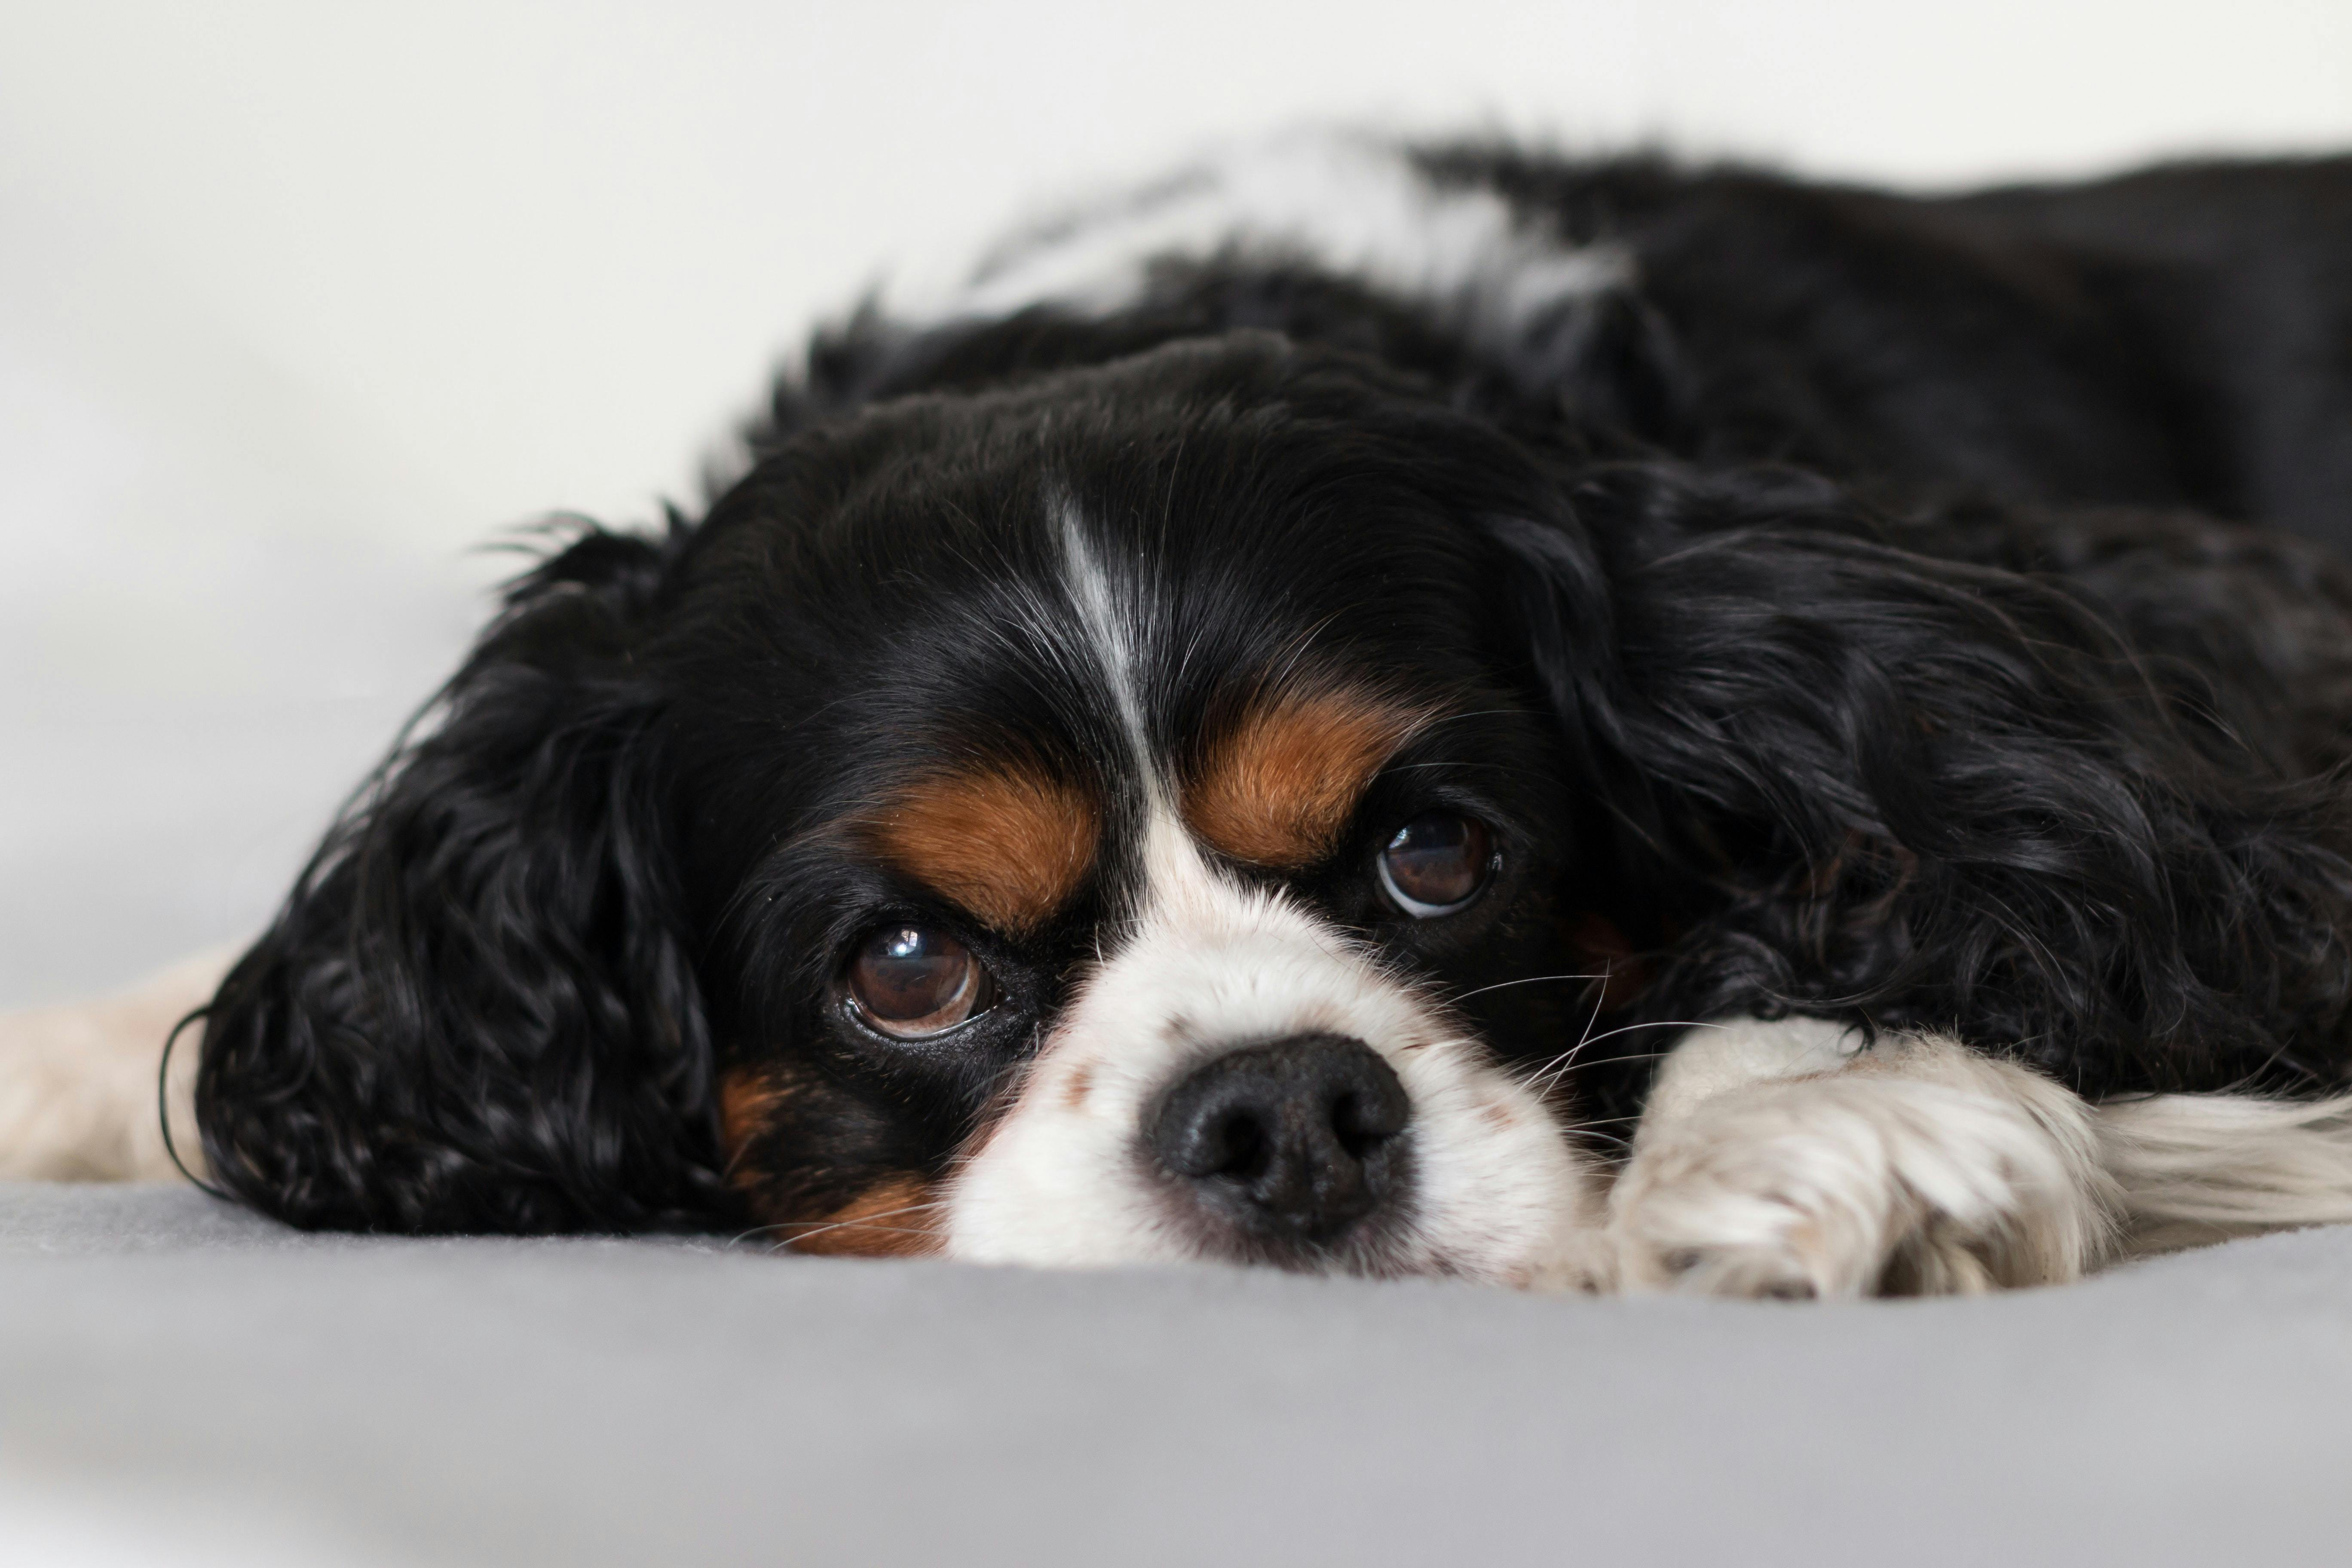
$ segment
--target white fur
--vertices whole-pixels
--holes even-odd
[[[1383,973],[1371,954],[1279,893],[1240,887],[1212,868],[1175,821],[1155,812],[1146,854],[1150,902],[1137,929],[1087,982],[1060,1016],[1013,1104],[966,1163],[951,1187],[947,1231],[950,1254],[976,1260],[1070,1266],[1183,1261],[1200,1255],[1169,1179],[1155,1172],[1142,1145],[1141,1119],[1160,1089],[1221,1051],[1297,1032],[1328,1031],[1363,1039],[1396,1071],[1412,1102],[1415,1179],[1410,1228],[1392,1257],[1399,1271],[1441,1271],[1521,1285],[1590,1285],[1599,1214],[1597,1184],[1539,1099],[1486,1062],[1480,1047],[1416,990]]]
[[[1862,1037],[1840,1025],[1821,1019],[1793,1017],[1776,1021],[1736,1019],[1695,1027],[1678,1040],[1663,1065],[1644,1103],[1643,1128],[1657,1128],[1686,1118],[1702,1101],[1758,1082],[1809,1076],[1844,1066],[1862,1047]]]
[[[1669,1083],[1667,1099],[1638,1128],[1633,1157],[1611,1196],[1612,1228],[1623,1285],[1749,1295],[1854,1296],[1889,1289],[1939,1294],[2074,1279],[2105,1253],[2115,1226],[2119,1194],[2102,1164],[2090,1106],[2042,1075],[1937,1037],[1886,1040],[1862,1050],[1815,1022],[1781,1026],[1788,1049],[1780,1062],[1771,1060],[1769,1026],[1746,1026],[1744,1083],[1726,1069],[1725,1052],[1696,1047],[1710,1082],[1705,1093]]]
[[[2124,1191],[2126,1249],[2137,1255],[2284,1227],[2352,1222],[2352,1096],[2301,1103],[2249,1097],[2170,1095],[2111,1102],[2099,1108],[2098,1127],[2103,1160]]]
[[[1616,247],[1573,247],[1491,189],[1433,182],[1392,142],[1373,137],[1315,131],[1295,133],[1215,156],[1159,184],[1029,230],[991,252],[969,276],[946,286],[905,282],[885,295],[888,313],[915,321],[996,317],[1044,303],[1093,315],[1113,312],[1141,296],[1153,264],[1168,259],[1202,261],[1231,252],[1259,260],[1301,262],[1444,310],[1458,328],[1489,342],[1515,342],[1555,311],[1627,283],[1631,258]]]
[[[1134,675],[1136,660],[1135,642],[1150,629],[1120,612],[1118,593],[1092,542],[1087,536],[1083,515],[1075,503],[1065,499],[1058,504],[1060,536],[1064,555],[1064,578],[1084,647],[1109,682],[1131,758],[1139,775],[1155,793],[1165,793],[1151,756],[1142,712],[1142,702]],[[1130,594],[1130,601],[1141,605],[1145,596]]]
[[[118,997],[0,1017],[0,1178],[47,1180],[177,1180],[164,1147],[158,1117],[157,1078],[166,1035],[182,1017],[208,1000],[235,954],[225,949],[184,961]],[[173,1132],[181,1157],[198,1174],[203,1171],[193,1111],[193,1085],[197,1058],[195,1030],[188,1031],[173,1057],[170,1092]]]
[[[1610,1203],[1611,1228],[1622,1284],[1736,1294],[1854,1295],[1888,1288],[1937,1293],[2069,1279],[2112,1258],[2297,1225],[2352,1222],[2352,1098],[2295,1103],[2238,1096],[2151,1096],[2094,1107],[2039,1073],[1934,1037],[1885,1040],[1864,1049],[1859,1037],[1813,1019],[1694,1030],[1667,1060]]]

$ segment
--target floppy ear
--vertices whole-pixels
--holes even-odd
[[[1957,527],[1884,521],[1819,480],[1643,465],[1603,471],[1573,494],[1574,521],[1495,524],[1510,559],[1534,677],[1561,717],[1642,886],[1662,889],[1662,929],[1675,933],[1643,1009],[1685,1019],[1800,1008],[1940,1029],[2027,1056],[2087,1092],[2170,1087],[2309,1087],[2319,1068],[2297,1060],[2294,1044],[2340,1038],[2352,1005],[2352,867],[2332,784],[2283,776],[2191,705],[2168,702],[2098,607],[2038,578],[1900,548],[1908,530],[1935,531],[1937,552],[1960,548]]]
[[[195,1100],[214,1176],[243,1201],[300,1226],[423,1232],[631,1228],[707,1218],[727,1201],[714,1173],[710,1052],[702,1001],[682,942],[664,795],[660,703],[629,659],[684,528],[674,519],[666,542],[590,531],[510,588],[505,610],[425,716],[426,730],[403,743],[334,826],[270,929],[224,981],[205,1023]]]

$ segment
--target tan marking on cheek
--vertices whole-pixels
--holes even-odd
[[[1423,721],[1420,714],[1366,691],[1328,689],[1280,693],[1253,704],[1215,739],[1182,795],[1182,816],[1194,833],[1222,853],[1244,863],[1283,869],[1302,869],[1329,854],[1365,788],[1398,746]]]
[[[937,1184],[910,1173],[887,1178],[823,1220],[785,1227],[794,1251],[828,1256],[889,1257],[919,1256],[939,1251],[944,1241],[937,1230],[939,1210],[932,1205]]]
[[[739,1163],[748,1145],[772,1124],[775,1113],[789,1093],[787,1084],[755,1068],[737,1067],[723,1074],[719,1095],[720,1133],[726,1171],[739,1187],[756,1184],[757,1173],[741,1168]]]
[[[982,770],[935,775],[911,784],[865,825],[875,850],[903,872],[926,883],[996,929],[1019,933],[1039,928],[1077,891],[1096,862],[1101,816],[1090,795],[1037,767],[992,763]]]
[[[1081,1065],[1069,1074],[1064,1087],[1065,1104],[1073,1111],[1081,1109],[1092,1089],[1093,1072],[1092,1065]]]

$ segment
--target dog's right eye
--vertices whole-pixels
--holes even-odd
[[[995,1001],[995,990],[987,971],[963,944],[940,931],[905,924],[882,928],[864,938],[849,965],[845,981],[850,1000],[865,1022],[881,1032],[906,1039],[926,1037],[949,1031],[988,1009]]]

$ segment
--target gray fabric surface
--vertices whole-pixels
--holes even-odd
[[[1208,1270],[1068,1275],[777,1257],[702,1242],[307,1239],[177,1188],[0,1187],[0,1466],[17,1495],[141,1521],[151,1560],[249,1561],[270,1540],[286,1561],[491,1563],[2337,1563],[2352,1555],[2352,1229],[2271,1237],[2143,1264],[2076,1287],[1963,1301],[1814,1305],[1534,1299],[1441,1283],[1371,1284]]]

